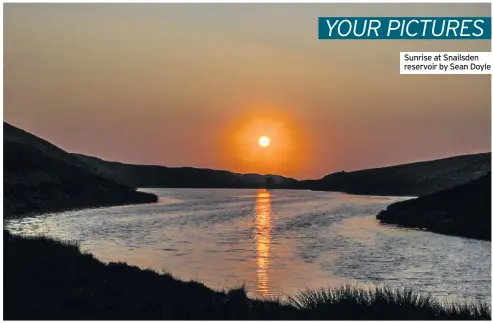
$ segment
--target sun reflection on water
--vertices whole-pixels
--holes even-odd
[[[255,228],[255,234],[257,257],[256,256],[257,268],[257,292],[261,295],[266,297],[269,293],[269,280],[268,271],[270,260],[269,252],[270,248],[271,240],[270,234],[271,230],[271,209],[270,194],[266,189],[257,191],[257,195],[255,209],[255,219],[256,223]]]

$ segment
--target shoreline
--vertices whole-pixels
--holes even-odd
[[[23,235],[22,230],[16,230],[14,225],[10,234],[15,235]],[[39,214],[31,215],[35,217],[40,216],[49,216],[57,214],[55,213],[43,213]],[[467,297],[462,297],[462,296],[457,298],[453,295],[450,295],[452,299],[455,298],[460,302],[467,299]],[[139,267],[134,265],[128,265],[132,267],[137,267],[141,270],[147,270],[148,268]],[[94,208],[81,208],[77,210],[91,209],[94,210],[100,208],[98,207]],[[6,226],[4,220],[4,230],[9,230],[10,228]],[[37,235],[29,235],[30,236],[35,238],[41,236]],[[407,227],[403,226],[392,224],[395,226],[406,228]],[[441,297],[440,297],[441,301],[448,301]],[[69,211],[62,211],[56,213],[71,212]],[[313,283],[310,287],[318,287],[317,285],[313,286]],[[20,219],[8,219],[15,221]],[[430,231],[425,229],[426,230],[417,230],[420,231]],[[465,238],[460,236],[455,236],[459,238]],[[95,255],[93,256],[97,259],[100,259]],[[109,260],[100,260],[105,262]],[[253,297],[255,295],[248,293]],[[135,205],[134,203],[132,204],[126,204],[129,205]],[[147,189],[145,188],[138,188],[141,189]],[[114,206],[107,206],[110,207],[116,207]],[[478,240],[477,238],[472,240]],[[479,241],[485,241],[484,239]],[[156,270],[155,268],[150,270]],[[345,192],[341,194],[346,194]],[[347,195],[352,195],[351,193]],[[358,194],[354,196],[359,196]],[[123,206],[125,205],[120,205]],[[20,223],[22,222],[17,222]],[[470,239],[472,238],[467,238]]]
[[[4,225],[5,221],[22,219],[23,218],[32,218],[40,216],[52,215],[60,213],[85,210],[90,209],[108,208],[113,207],[123,206],[138,205],[153,204],[159,202],[159,197],[154,194],[148,192],[140,191],[135,192],[141,193],[149,199],[148,201],[144,201],[121,203],[110,203],[108,204],[104,203],[99,205],[83,206],[74,206],[70,207],[54,208],[53,210],[37,211],[32,211],[28,213],[15,214],[11,214],[6,218],[4,214]]]
[[[394,224],[404,227],[425,229],[431,232],[452,236],[457,236],[486,241],[491,241],[491,172],[481,177],[460,185],[428,195],[424,195],[417,198],[394,203],[378,213],[376,218],[383,223]]]
[[[56,240],[45,237],[29,237],[13,235],[4,229],[5,288],[5,319],[296,319],[491,319],[490,305],[484,302],[446,304],[428,295],[416,294],[411,291],[381,287],[368,291],[347,285],[339,288],[307,291],[281,300],[265,300],[249,298],[243,287],[220,291],[211,289],[200,282],[179,280],[168,274],[161,274],[148,269],[143,269],[123,263],[104,263],[90,254],[81,252],[77,243]]]

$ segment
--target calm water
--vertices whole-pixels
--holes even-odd
[[[69,212],[8,222],[6,226],[14,232],[26,234],[43,234],[54,237],[81,241],[82,248],[105,260],[122,261],[138,266],[168,271],[184,279],[196,279],[213,288],[233,287],[245,283],[254,296],[270,296],[282,294],[293,294],[308,287],[336,286],[348,282],[364,285],[381,284],[412,287],[418,291],[429,291],[435,296],[449,300],[474,299],[491,301],[491,242],[479,241],[381,225],[374,216],[389,204],[404,198],[357,196],[325,192],[277,190],[146,189],[160,195],[160,202],[156,204],[127,206]]]

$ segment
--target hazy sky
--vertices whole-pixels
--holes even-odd
[[[490,4],[4,4],[4,120],[46,139],[66,150],[124,162],[173,166],[193,166],[245,172],[274,173],[302,178],[317,178],[334,171],[359,169],[491,150],[491,77],[487,75],[399,75],[399,51],[490,51],[490,41],[395,41],[334,41],[317,39],[317,16],[490,16]],[[265,149],[258,147],[257,140],[261,135],[271,136],[272,145]]]

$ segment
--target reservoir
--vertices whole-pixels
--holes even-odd
[[[82,249],[105,261],[122,261],[145,268],[170,272],[175,276],[187,280],[197,280],[212,288],[228,288],[245,284],[252,297],[292,295],[306,288],[317,288],[352,283],[360,286],[387,285],[394,287],[410,287],[419,292],[428,292],[443,300],[470,300],[491,301],[491,242],[444,235],[380,224],[375,215],[389,204],[407,198],[395,197],[358,196],[339,193],[285,190],[223,189],[142,189],[157,194],[160,198],[159,203],[82,210],[7,221],[5,226],[14,233],[41,235],[79,241]]]

